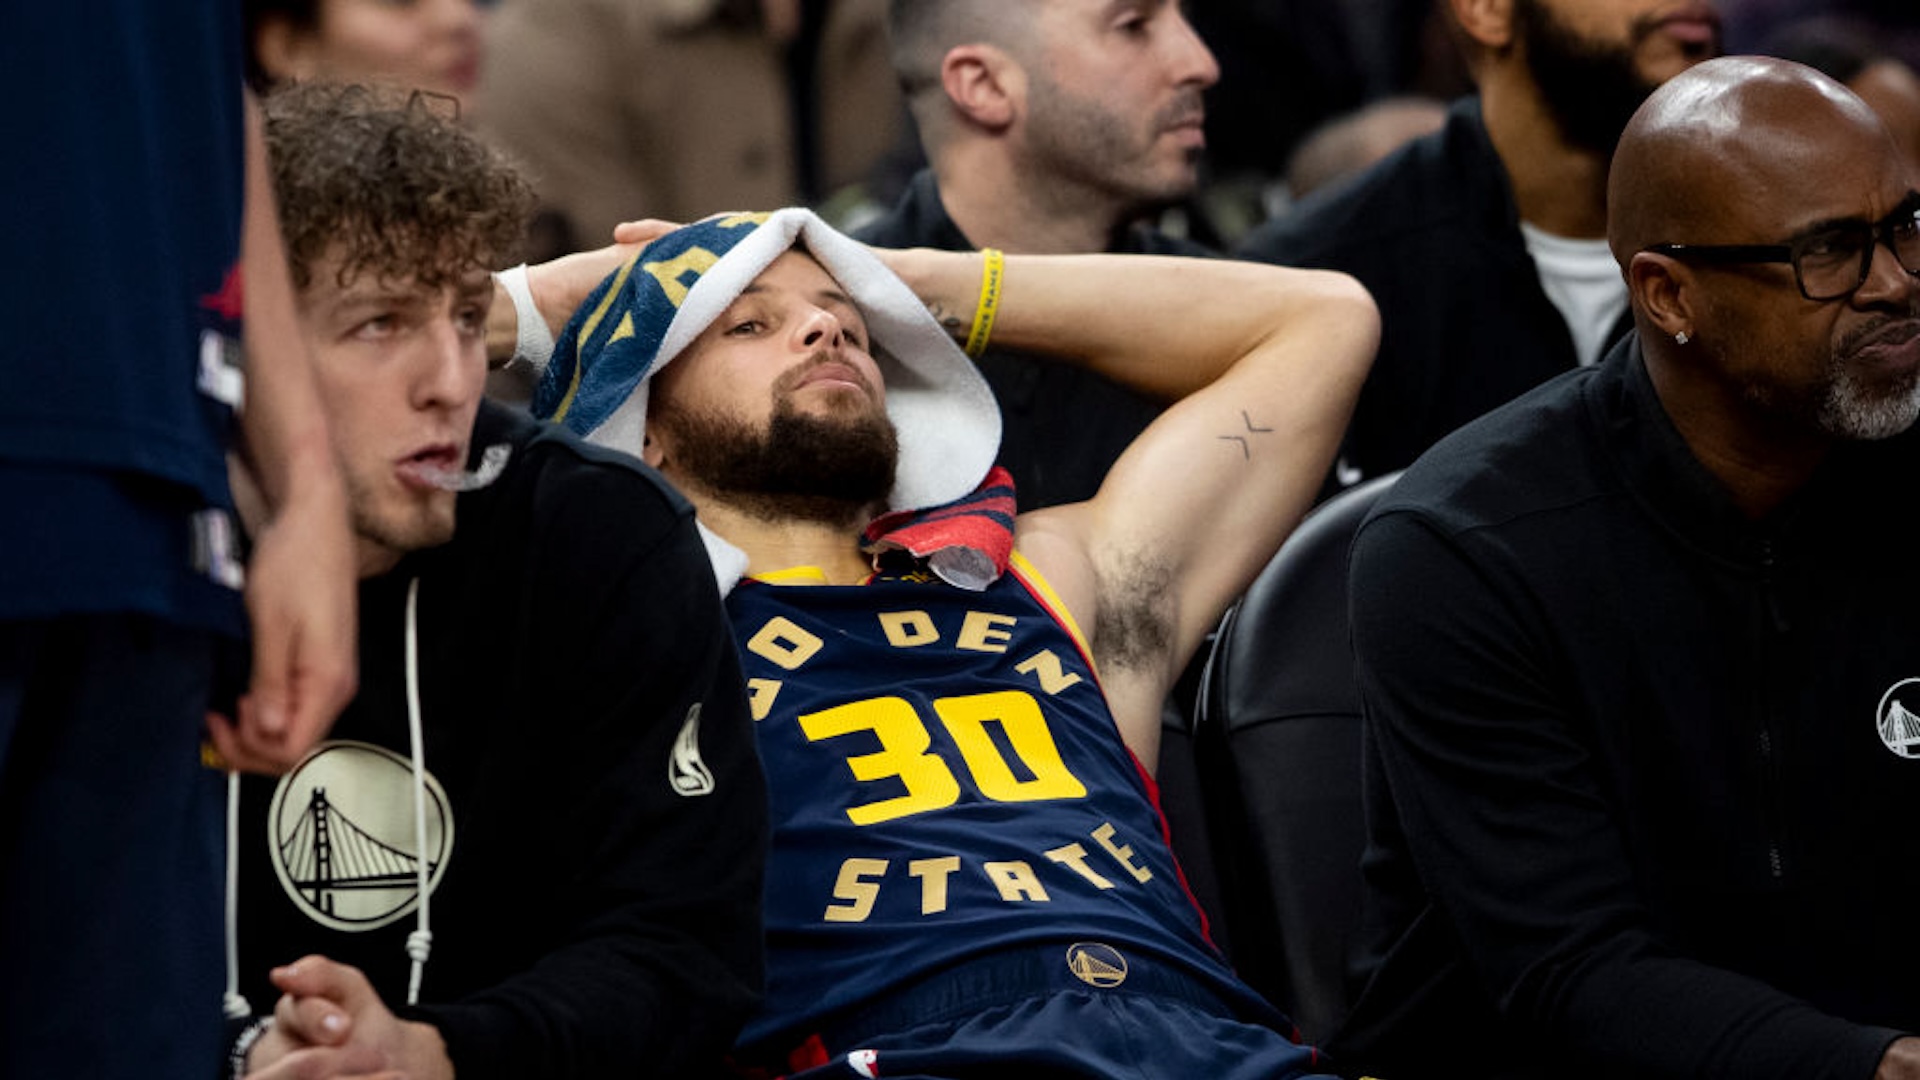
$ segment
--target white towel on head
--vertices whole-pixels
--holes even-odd
[[[659,238],[597,288],[567,325],[532,402],[535,415],[553,418],[593,442],[639,455],[644,439],[649,379],[695,340],[780,254],[801,243],[847,294],[867,321],[872,353],[885,381],[887,409],[898,433],[899,459],[888,510],[925,509],[965,497],[980,483],[999,452],[1000,414],[986,381],[908,287],[867,248],[832,229],[809,209],[787,208],[768,214],[712,217]]]

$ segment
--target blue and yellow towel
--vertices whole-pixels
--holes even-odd
[[[571,319],[537,385],[531,408],[536,416],[555,420],[589,441],[639,455],[644,442],[648,380],[697,338],[777,256],[798,244],[804,246],[861,310],[885,385],[886,406],[898,434],[899,463],[887,510],[908,511],[937,507],[969,496],[981,484],[998,453],[1001,417],[989,387],[974,366],[904,283],[863,245],[840,234],[806,208],[788,208],[770,213],[713,216],[655,240],[594,290]],[[720,578],[729,586],[728,567],[710,540]]]
[[[822,265],[866,316],[875,359],[884,377],[888,411],[898,431],[901,460],[888,509],[926,509],[965,496],[979,484],[997,455],[1000,432],[999,411],[984,379],[911,291],[869,249],[837,232],[804,207],[764,214],[720,216],[688,225],[653,242],[599,286],[570,320],[535,391],[534,415],[555,420],[591,441],[638,455],[643,443],[648,380],[690,344],[780,254],[800,242]]]

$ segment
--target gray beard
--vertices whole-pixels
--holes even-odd
[[[1905,380],[1905,384],[1892,392],[1876,394],[1860,380],[1842,367],[1827,384],[1827,391],[1819,405],[1816,418],[1822,430],[1839,438],[1870,441],[1889,438],[1905,431],[1920,417],[1920,374]]]

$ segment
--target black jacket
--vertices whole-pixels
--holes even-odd
[[[1751,523],[1688,449],[1655,395],[1636,343],[1625,342],[1596,367],[1569,374],[1453,435],[1406,472],[1361,528],[1353,552],[1353,631],[1368,737],[1372,979],[1330,1052],[1345,1066],[1403,1080],[1451,1075],[1869,1079],[1893,1029],[1920,1030],[1920,935],[1911,934],[1909,909],[1920,879],[1920,761],[1884,744],[1879,722],[1920,705],[1920,578],[1908,508],[1920,459],[1920,433],[1840,447],[1805,488],[1765,520]]]
[[[1505,168],[1487,137],[1477,97],[1456,101],[1442,130],[1413,141],[1354,180],[1311,196],[1290,214],[1257,227],[1238,246],[1239,257],[1298,267],[1335,269],[1351,274],[1371,292],[1382,315],[1382,342],[1353,414],[1341,455],[1340,484],[1404,468],[1446,433],[1578,363],[1565,319],[1544,292],[1527,248]]]
[[[497,483],[459,497],[455,540],[405,557],[395,569],[361,584],[359,692],[320,748],[283,780],[251,779],[244,784],[239,958],[243,989],[256,1013],[269,1013],[278,995],[265,980],[268,969],[314,951],[363,969],[390,1009],[437,1025],[460,1077],[680,1077],[717,1064],[757,1000],[762,977],[760,910],[766,831],[765,795],[735,650],[688,504],[641,464],[492,405],[483,406],[473,446],[510,442],[513,456]],[[427,788],[429,864],[444,874],[429,894],[432,946],[417,1009],[404,1009],[410,965],[405,942],[417,919],[406,665],[407,591],[416,579],[419,688]]]
[[[1163,405],[1072,363],[989,348],[977,363],[1001,407],[1003,430],[999,461],[1012,473],[1021,511],[1091,499],[1114,461],[1159,413]],[[857,239],[881,247],[928,247],[953,251],[977,250],[946,213],[932,171],[920,171],[892,212],[853,232]],[[1138,226],[1117,231],[1108,250],[1116,253],[1197,256],[1213,254],[1203,247]]]

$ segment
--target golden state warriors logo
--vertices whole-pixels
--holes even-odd
[[[413,772],[410,761],[386,748],[352,740],[323,743],[278,783],[270,808],[268,827],[269,856],[287,896],[309,917],[333,930],[364,931],[383,927],[409,914],[417,904],[420,860],[426,859],[429,891],[436,888],[446,869],[455,831],[446,793],[430,773],[424,776],[425,822],[423,853],[414,813]]]
[[[1904,758],[1911,759],[1920,758],[1920,678],[1910,678],[1897,683],[1884,694],[1877,709],[1876,718],[1880,738],[1890,751]]]
[[[1128,971],[1126,959],[1117,950],[1105,944],[1081,942],[1071,945],[1067,951],[1067,964],[1071,972],[1082,981],[1095,987],[1108,988],[1117,986],[1125,981]]]

